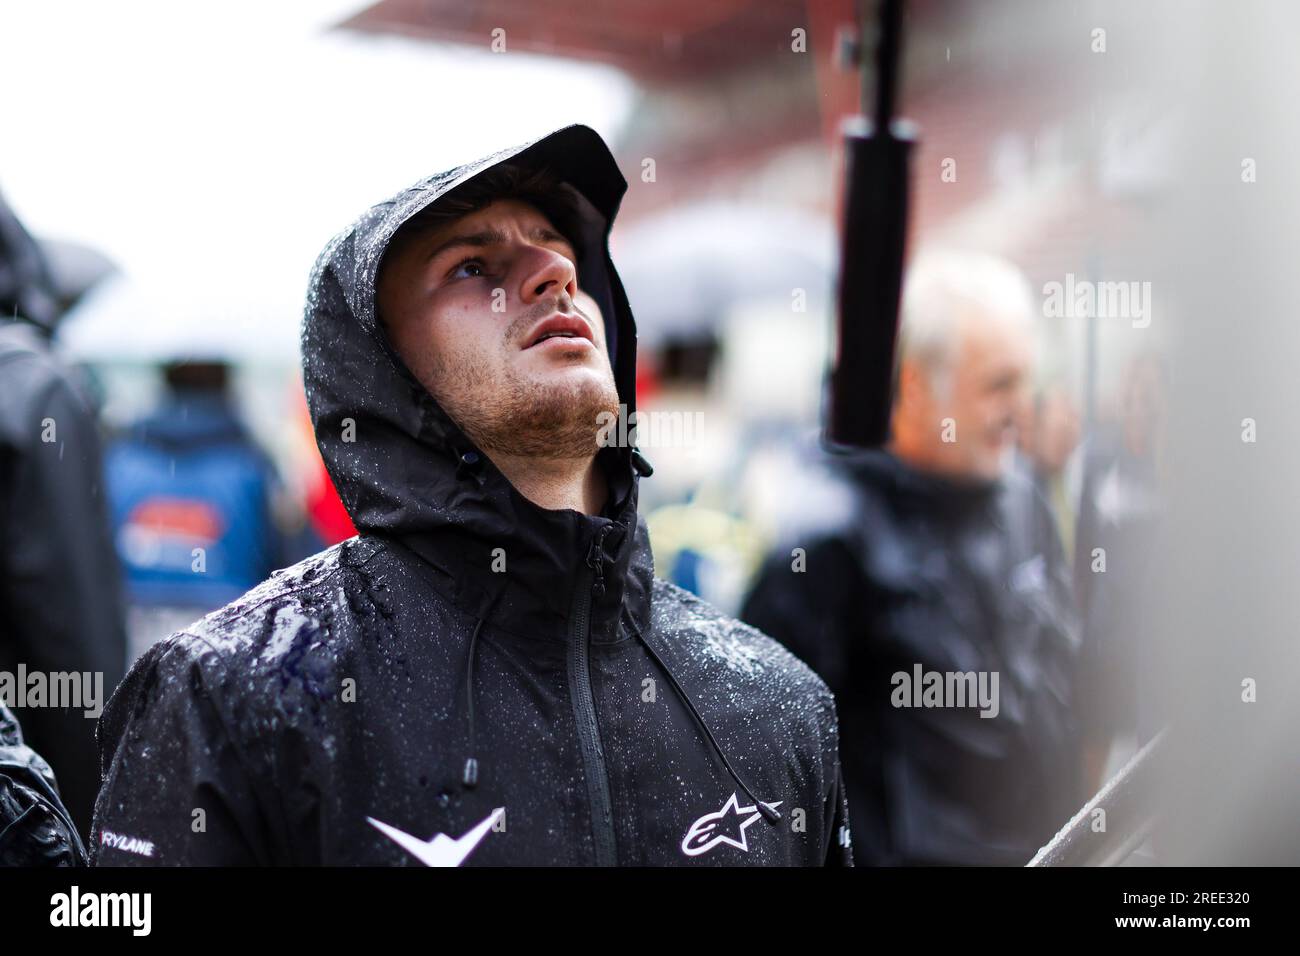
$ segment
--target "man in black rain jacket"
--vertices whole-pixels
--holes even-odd
[[[634,410],[635,326],[606,243],[626,183],[599,135],[577,125],[420,182],[372,210],[325,248],[311,279],[303,337],[305,379],[318,445],[360,535],[288,569],[144,655],[113,698],[100,726],[105,781],[97,806],[92,853],[100,864],[836,865],[851,862],[833,698],[815,675],[776,643],[654,576],[649,540],[637,512],[637,481],[650,467],[607,415]]]

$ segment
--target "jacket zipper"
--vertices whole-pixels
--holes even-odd
[[[591,683],[589,650],[590,632],[590,610],[594,585],[600,561],[598,542],[594,542],[575,594],[570,621],[569,675],[575,716],[583,758],[591,813],[596,866],[614,866],[617,862],[614,825],[607,769],[602,748]]]

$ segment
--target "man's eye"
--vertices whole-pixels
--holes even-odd
[[[448,274],[450,278],[469,278],[481,276],[486,272],[482,261],[475,258],[470,258],[458,263]]]

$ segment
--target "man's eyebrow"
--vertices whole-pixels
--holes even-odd
[[[431,261],[438,256],[451,249],[460,247],[483,248],[506,242],[506,236],[498,230],[488,229],[476,233],[456,235],[435,246],[428,254],[426,261]]]
[[[573,249],[573,245],[568,238],[557,231],[549,227],[539,226],[529,232],[528,237],[535,242],[544,243],[562,243]]]
[[[507,236],[499,230],[487,229],[476,233],[453,236],[435,246],[428,254],[426,261],[431,261],[440,255],[452,249],[463,247],[481,249],[508,242]],[[527,238],[538,243],[561,243],[573,250],[573,244],[563,235],[550,227],[538,226],[527,232]]]

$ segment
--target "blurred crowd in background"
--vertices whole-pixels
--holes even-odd
[[[1160,190],[1143,157],[1159,153],[1160,119],[1120,100],[1116,76],[1057,21],[1040,29],[1033,9],[1018,9],[1015,28],[956,0],[912,7],[903,111],[921,128],[893,444],[879,452],[831,456],[818,443],[834,298],[839,119],[856,109],[857,77],[831,69],[834,29],[852,18],[852,3],[746,3],[710,25],[669,4],[655,33],[613,10],[589,24],[558,25],[522,4],[509,39],[523,60],[600,61],[620,73],[630,93],[617,115],[591,120],[616,147],[630,187],[612,249],[640,327],[639,409],[669,423],[641,443],[656,472],[640,489],[659,574],[771,633],[819,670],[838,696],[856,850],[863,863],[1023,863],[1157,727],[1133,688],[1144,655],[1139,609],[1152,529],[1161,517],[1162,421],[1168,370],[1145,316],[1047,308],[1046,285],[1134,279],[1143,209]],[[316,451],[292,348],[300,313],[241,295],[239,268],[222,272],[219,308],[198,292],[188,305],[159,307],[148,280],[75,234],[47,236],[5,207],[0,395],[5,411],[4,600],[0,665],[105,671],[111,685],[146,647],[289,565],[354,533]],[[415,62],[462,63],[483,26],[450,5],[439,18],[413,3],[362,4],[322,32]],[[1000,670],[1001,719],[890,708],[889,675],[917,663],[939,671]],[[20,713],[31,743],[53,763],[74,818],[87,827],[97,777],[88,720]],[[24,219],[49,219],[40,190],[9,182],[0,181]],[[174,241],[208,226],[176,208]],[[328,231],[302,247],[299,286]],[[351,188],[384,195],[359,163]],[[438,156],[405,158],[425,172],[445,165]],[[43,441],[39,422],[53,417],[58,438]],[[954,419],[955,441],[935,423]]]

